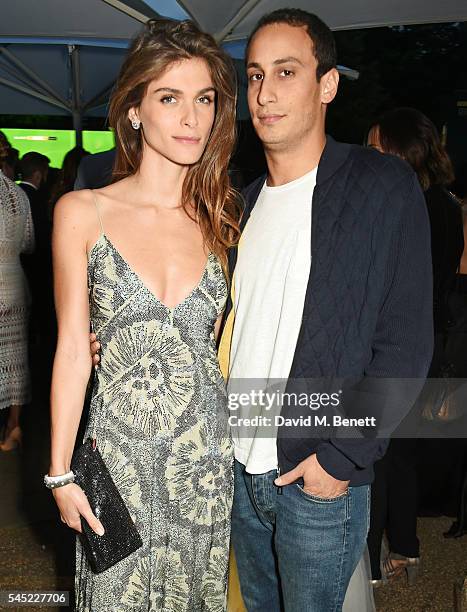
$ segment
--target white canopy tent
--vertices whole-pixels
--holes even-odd
[[[244,39],[251,31],[254,25],[263,14],[282,7],[289,6],[300,8],[316,13],[333,29],[351,29],[415,23],[431,23],[467,20],[467,2],[463,0],[393,0],[304,0],[292,2],[281,0],[234,0],[210,2],[195,0],[179,0],[179,4],[195,19],[202,28],[215,34],[219,41]]]
[[[38,0],[1,0],[0,36],[24,38],[93,39],[124,40],[133,34],[138,27],[138,23],[158,14],[178,19],[189,16],[204,29],[214,34],[219,41],[242,40],[246,38],[256,22],[263,14],[284,6],[300,8],[316,13],[333,29],[350,29],[416,23],[432,23],[462,21],[467,20],[467,0],[461,0],[333,0],[218,0],[214,2],[205,0]]]
[[[0,22],[0,114],[17,114],[72,115],[79,142],[82,116],[105,115],[108,95],[122,62],[129,40],[147,19],[158,15],[150,6],[139,0],[132,0],[132,7],[126,6],[124,12],[101,0],[16,0],[10,3],[5,0],[0,0],[2,4]]]
[[[246,38],[259,18],[265,13],[283,6],[291,6],[315,12],[334,29],[345,29],[415,23],[428,23],[467,20],[467,0],[321,0],[217,0],[213,2],[202,0],[13,0],[0,0],[0,114],[71,114],[79,137],[82,116],[105,115],[108,95],[117,74],[130,39],[147,19],[161,15],[176,19],[191,18],[217,38],[235,58],[242,57]],[[356,76],[350,71],[349,76]]]

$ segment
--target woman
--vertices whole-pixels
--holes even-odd
[[[16,177],[17,171],[16,171],[18,163],[18,150],[12,148],[7,138],[4,133],[0,131],[0,149],[2,152],[1,165],[1,169],[4,175],[12,181],[14,181]]]
[[[403,158],[410,164],[416,173],[424,193],[430,220],[433,267],[433,302],[435,349],[429,376],[438,376],[440,356],[443,352],[443,334],[449,318],[448,305],[448,296],[453,285],[463,248],[462,220],[460,208],[446,188],[454,179],[451,162],[441,143],[437,130],[431,121],[419,111],[409,108],[399,108],[387,113],[380,118],[371,129],[368,136],[368,144],[385,153],[391,153]],[[386,530],[390,551],[383,563],[384,572],[387,577],[393,577],[405,571],[409,582],[413,581],[418,573],[420,561],[419,546],[416,529],[417,513],[417,458],[421,451],[416,439],[394,437],[384,458],[375,464],[375,480],[372,490],[371,526],[368,539],[373,581],[378,584],[381,579],[380,558],[382,534]],[[424,440],[431,449],[425,454],[437,463],[441,462],[443,454],[449,456],[452,440]],[[433,489],[433,472],[424,466],[430,482],[429,487]],[[407,417],[412,421],[413,431],[417,429],[416,415]]]
[[[55,184],[52,188],[52,192],[49,199],[49,203],[50,217],[53,218],[53,208],[60,197],[69,192],[73,191],[78,171],[78,168],[83,158],[91,154],[80,146],[75,146],[74,148],[67,152],[64,158],[61,171],[58,176]]]
[[[78,539],[76,565],[76,609],[95,612],[106,610],[225,610],[232,487],[232,446],[227,430],[225,386],[217,362],[215,340],[227,294],[226,250],[238,237],[236,196],[228,181],[227,168],[235,137],[235,86],[231,64],[210,35],[204,34],[192,22],[152,21],[133,43],[120,74],[110,107],[110,122],[116,131],[117,149],[113,184],[94,192],[86,190],[65,195],[56,205],[53,242],[56,302],[59,332],[52,382],[52,450],[49,476],[68,473],[90,369],[88,335],[90,318],[103,350],[85,436],[96,434],[99,449],[141,535],[144,546],[101,574],[93,574]],[[104,527],[92,513],[83,491],[74,482],[53,490],[63,521],[79,532],[81,515],[98,534]]]
[[[31,400],[31,391],[28,358],[28,325],[30,297],[26,279],[21,266],[20,253],[31,253],[34,249],[34,233],[30,205],[25,193],[3,174],[3,160],[7,158],[9,151],[7,140],[0,138],[0,351],[1,355],[0,366],[0,410],[4,415],[2,422],[6,421],[0,451],[11,451],[18,447],[22,440],[22,432],[19,421],[21,407]]]

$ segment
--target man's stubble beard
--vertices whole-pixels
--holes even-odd
[[[303,131],[297,130],[292,133],[288,133],[280,135],[278,134],[275,138],[271,136],[266,140],[262,140],[260,136],[258,135],[262,143],[265,152],[280,153],[293,152],[299,150],[307,135],[312,130]]]

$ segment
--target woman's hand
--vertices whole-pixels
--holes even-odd
[[[77,484],[71,483],[62,487],[58,487],[52,490],[56,502],[60,512],[62,522],[66,523],[70,527],[80,533],[82,532],[81,525],[81,516],[83,516],[93,531],[98,535],[102,536],[105,532],[102,524],[94,514],[90,506],[87,498],[83,490]]]

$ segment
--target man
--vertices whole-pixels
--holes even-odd
[[[281,379],[425,377],[432,351],[431,272],[428,217],[417,179],[404,162],[358,146],[340,144],[325,135],[326,108],[336,95],[338,84],[335,44],[329,28],[313,14],[288,8],[263,17],[253,32],[247,45],[248,101],[253,124],[264,147],[269,172],[244,190],[245,205],[240,246],[229,253],[233,295],[226,308],[226,320],[220,348],[220,358],[227,356],[230,390],[236,381]],[[277,436],[241,436],[235,429],[235,492],[232,516],[232,538],[244,602],[249,612],[332,612],[341,610],[347,586],[365,546],[369,517],[369,486],[372,479],[372,463],[383,455],[387,443],[376,438],[316,437],[316,430],[300,429],[297,435],[286,436],[280,427]]]
[[[428,221],[423,197],[414,174],[402,161],[355,146],[339,144],[324,134],[326,109],[337,93],[336,49],[330,29],[314,15],[296,9],[277,10],[259,21],[247,44],[248,101],[253,124],[264,147],[269,172],[246,189],[240,246],[231,252],[230,269],[233,279],[233,303],[228,304],[223,344],[232,330],[229,365],[230,389],[238,380],[309,379],[320,377],[413,378],[426,376],[432,352],[431,271]],[[248,611],[327,612],[341,610],[348,583],[363,551],[367,536],[369,487],[373,475],[372,464],[385,453],[386,443],[379,438],[319,437],[311,430],[288,436],[281,427],[276,437],[242,435],[235,431],[235,493],[232,520],[232,537],[242,593]]]
[[[115,149],[106,151],[87,156],[83,158],[79,166],[75,183],[74,190],[86,189],[98,189],[111,183],[113,165],[115,160]]]
[[[51,249],[51,225],[44,187],[49,173],[49,158],[37,152],[29,152],[24,154],[19,163],[19,171],[22,179],[19,185],[27,195],[30,203],[35,234],[36,246],[34,254],[21,257],[31,291],[32,299],[32,306],[30,322],[31,356],[34,394],[47,397],[50,387],[50,380],[51,362],[55,345],[55,318],[53,298],[52,264]]]
[[[46,183],[49,167],[50,160],[45,156],[36,152],[27,152],[21,159],[19,163],[19,167],[21,178],[19,185],[25,192],[30,202],[36,239],[36,252],[41,253],[50,250],[50,224],[48,214],[47,205],[40,191],[41,187]]]

